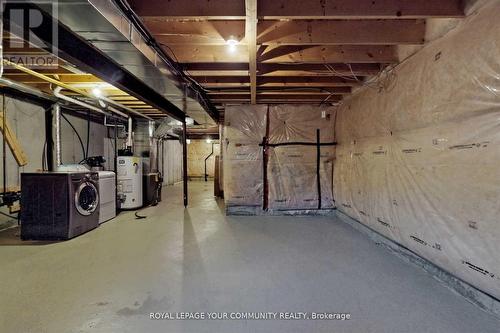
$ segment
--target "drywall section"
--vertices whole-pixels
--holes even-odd
[[[214,175],[215,163],[215,156],[220,154],[220,146],[219,141],[212,141],[208,142],[205,140],[191,140],[187,147],[188,157],[188,178],[191,180],[197,180],[204,179],[205,175],[205,159],[207,159],[206,162],[207,169],[206,169],[208,177],[213,179]]]
[[[500,1],[494,1],[467,19],[444,37],[430,44],[395,69],[379,87],[366,87],[344,102],[339,108],[337,118],[337,153],[334,171],[334,192],[337,206],[339,210],[414,252],[454,275],[500,300],[500,247],[499,203],[500,193],[500,60]]]
[[[332,185],[335,137],[334,133],[335,109],[327,106],[322,107],[311,105],[244,105],[227,107],[225,111],[225,127],[223,133],[223,143],[224,195],[227,214],[247,213],[252,214],[285,211],[298,211],[309,212],[334,208]]]
[[[36,105],[12,98],[6,97],[5,102],[8,125],[17,138],[23,151],[26,154],[28,161],[27,165],[19,167],[8,145],[6,151],[6,170],[7,180],[6,184],[8,188],[13,189],[20,187],[20,174],[23,172],[30,172],[42,170],[42,157],[45,141],[45,110],[40,106]],[[62,161],[67,164],[80,162],[83,158],[83,154],[80,142],[72,129],[66,121],[62,118],[61,122],[62,126],[61,130],[62,138]],[[105,135],[105,128],[103,125],[91,122],[90,127],[89,156],[103,155],[103,141],[102,139]],[[87,130],[87,120],[78,118],[65,113],[66,118],[71,122],[78,132],[81,137],[86,150]],[[11,220],[4,216],[0,216],[0,229],[3,229],[2,225],[8,225]],[[3,175],[3,164],[0,162],[0,175]],[[2,207],[2,212],[7,213],[6,207]],[[2,189],[3,192],[3,183],[1,183]],[[1,102],[2,96],[0,96],[0,104]],[[0,144],[4,145],[2,140]],[[3,140],[2,134],[0,139]]]

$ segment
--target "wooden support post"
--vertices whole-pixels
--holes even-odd
[[[246,14],[245,33],[245,37],[247,42],[249,61],[250,91],[251,89],[251,104],[256,104],[257,100],[257,61],[256,63],[257,48],[257,0],[245,0]]]

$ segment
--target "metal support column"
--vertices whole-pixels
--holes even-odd
[[[188,186],[187,159],[187,133],[186,120],[184,120],[183,123],[183,133],[182,137],[183,153],[183,189],[184,203],[184,207],[187,207],[188,203]]]
[[[187,112],[187,90],[186,92],[187,87],[184,87],[183,96],[183,111],[184,113],[182,142],[183,146],[183,189],[184,203],[184,207],[187,207],[188,203],[188,183],[187,160],[187,128],[186,124]]]

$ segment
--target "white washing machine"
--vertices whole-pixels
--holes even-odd
[[[100,198],[99,213],[99,224],[108,221],[116,216],[116,181],[115,183],[116,176],[114,172],[110,171],[97,171],[99,178],[99,194]]]
[[[143,173],[142,158],[133,156],[119,156],[117,160],[117,169],[118,191],[119,196],[122,200],[120,209],[133,209],[142,207],[143,203],[143,179],[142,175]]]

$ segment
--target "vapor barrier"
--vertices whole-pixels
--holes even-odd
[[[337,209],[431,261],[447,271],[489,294],[500,299],[500,121],[500,1],[495,1],[478,13],[472,14],[457,28],[441,39],[434,42],[392,71],[381,84],[367,87],[347,100],[339,107],[336,126],[338,143],[333,182]]]
[[[335,109],[329,107],[290,105],[243,105],[227,107],[225,111],[225,123],[223,143],[224,155],[224,192],[226,207],[241,206],[258,207],[264,210],[316,210],[334,208],[333,187],[332,189],[335,136],[334,135]]]

